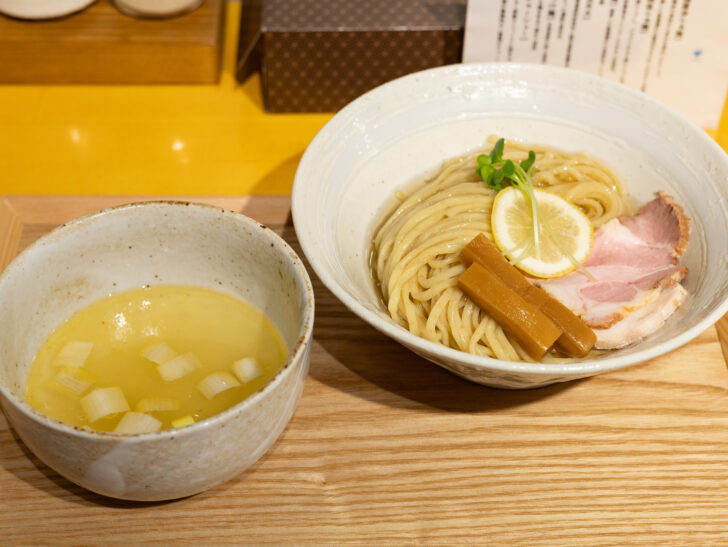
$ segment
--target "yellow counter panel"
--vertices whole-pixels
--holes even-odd
[[[289,193],[298,161],[311,140],[332,114],[268,114],[263,111],[259,77],[255,75],[240,86],[234,79],[235,52],[241,4],[234,2],[228,8],[223,74],[219,85],[79,86],[0,86],[0,193],[115,194],[210,194]],[[711,133],[728,148],[728,112],[726,108],[719,129]]]

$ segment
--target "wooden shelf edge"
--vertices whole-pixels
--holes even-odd
[[[19,216],[11,204],[7,199],[0,199],[0,271],[4,270],[17,253],[22,232],[22,222]]]

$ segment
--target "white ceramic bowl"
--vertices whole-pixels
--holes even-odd
[[[293,250],[277,234],[244,215],[204,205],[164,202],[153,202],[116,207],[76,219],[44,236],[18,256],[0,276],[0,402],[8,420],[26,446],[51,468],[83,487],[108,496],[136,500],[162,500],[191,495],[232,478],[260,458],[272,445],[293,415],[308,371],[314,312],[313,290],[306,270]],[[52,330],[70,314],[106,295],[148,284],[187,284],[221,290],[255,305],[276,324],[291,353],[279,372],[263,388],[239,404],[211,418],[183,428],[147,434],[123,436],[78,429],[48,418],[23,401],[25,380],[34,355]]]
[[[72,14],[81,10],[92,4],[95,0],[0,0],[0,12],[13,17],[23,19],[34,20],[49,19],[63,17]]]
[[[292,196],[295,227],[305,255],[322,281],[348,308],[376,328],[426,358],[472,381],[497,387],[528,388],[585,377],[650,359],[680,346],[714,323],[728,308],[728,276],[725,269],[728,252],[728,162],[726,154],[704,132],[681,115],[649,97],[624,86],[580,72],[537,65],[485,63],[442,67],[406,76],[367,93],[340,111],[317,135],[304,154],[296,174]],[[391,320],[376,292],[368,264],[373,230],[393,204],[393,191],[438,170],[443,161],[484,145],[488,134],[588,153],[613,168],[639,203],[647,202],[659,188],[674,196],[694,221],[689,248],[683,260],[690,270],[685,284],[691,296],[664,327],[643,343],[592,359],[560,365],[511,362],[467,354],[418,338]]]
[[[164,18],[175,17],[197,9],[205,0],[113,0],[115,6],[121,11],[129,16],[143,18]]]

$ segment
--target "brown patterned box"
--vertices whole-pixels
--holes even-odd
[[[260,69],[265,107],[269,112],[322,112],[335,111],[363,93],[387,81],[415,71],[460,61],[467,0],[245,0],[243,4],[237,76],[241,82],[253,71]]]

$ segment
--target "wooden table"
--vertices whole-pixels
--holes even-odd
[[[353,315],[314,277],[317,313],[310,375],[294,418],[273,449],[248,471],[222,486],[190,498],[165,503],[145,504],[111,500],[82,490],[39,462],[14,436],[0,417],[0,535],[4,544],[138,542],[143,541],[217,543],[433,543],[522,544],[535,545],[652,543],[680,545],[728,543],[728,375],[715,328],[711,327],[693,341],[670,354],[638,366],[584,380],[528,391],[495,390],[469,383],[412,354]],[[0,198],[0,245],[14,253],[60,222],[103,206],[131,201],[133,197],[16,197]],[[287,196],[229,197],[193,198],[241,211],[271,226],[297,248]]]

